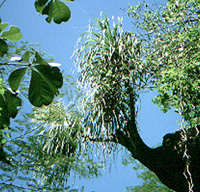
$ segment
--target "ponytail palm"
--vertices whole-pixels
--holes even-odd
[[[79,78],[80,87],[84,88],[85,95],[81,106],[84,112],[85,120],[85,128],[86,134],[90,134],[94,137],[110,137],[118,128],[123,129],[131,115],[131,111],[135,104],[138,98],[140,90],[145,88],[148,83],[148,77],[143,75],[145,70],[142,59],[141,47],[142,41],[137,39],[136,35],[130,32],[124,32],[122,28],[122,18],[118,18],[116,22],[113,20],[112,27],[109,20],[104,14],[100,19],[95,19],[96,23],[91,25],[88,32],[84,33],[81,37],[75,54],[80,73]]]

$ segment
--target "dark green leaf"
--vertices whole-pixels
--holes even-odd
[[[43,10],[47,4],[49,0],[36,0],[35,3],[35,8],[37,12],[42,13]]]
[[[61,88],[63,83],[63,78],[58,68],[54,67],[47,66],[43,65],[38,65],[34,67],[36,68],[38,72],[37,72],[34,70],[32,70],[31,81],[29,91],[29,101],[35,106],[40,107],[43,105],[48,105],[52,102],[55,95],[58,94],[58,88]]]
[[[4,96],[0,94],[0,129],[4,129],[4,128],[9,126],[10,124],[10,119],[9,117],[7,108],[4,97],[2,97]]]
[[[11,88],[15,93],[16,89],[17,91],[19,87],[22,79],[27,69],[28,68],[21,68],[19,69],[18,69],[12,72],[9,77],[8,82],[9,80],[9,84]]]
[[[54,91],[53,91],[51,86],[43,79],[39,73],[34,70],[32,70],[31,76],[31,80],[29,90],[28,97],[31,104],[37,107],[41,107],[43,105],[49,105],[52,101],[54,97]]]
[[[53,5],[53,18],[55,23],[60,24],[62,22],[66,22],[70,19],[71,15],[71,12],[68,6],[62,2],[58,0],[55,0],[54,4]]]
[[[39,71],[40,74],[49,85],[53,84],[51,85],[56,88],[57,88],[57,89],[62,87],[63,83],[63,78],[61,73],[60,72],[59,68],[55,67],[51,67],[47,66],[38,65],[34,67]],[[52,90],[54,89],[53,87]]]
[[[46,20],[49,24],[52,20],[53,18],[53,0],[51,0],[48,4],[44,9],[42,12],[43,15],[48,15],[48,18],[47,16]]]
[[[9,116],[9,117],[14,118],[15,118],[17,114],[19,111],[19,107],[23,106],[22,105],[22,102],[20,98],[19,97],[18,98],[16,94],[12,94],[9,90],[6,89],[5,94],[4,92],[5,97],[5,101],[6,103]]]
[[[36,52],[35,55],[35,57],[33,61],[33,64],[37,64],[49,66],[49,64],[45,61],[47,60],[45,60],[40,56],[38,52]]]
[[[18,41],[22,38],[22,34],[20,33],[20,29],[18,27],[12,26],[11,26],[9,30],[9,31],[4,32],[2,35],[2,37],[4,37],[6,39],[13,41]]]
[[[0,57],[1,57],[8,52],[8,46],[6,42],[4,41],[6,40],[0,39]]]
[[[21,107],[22,101],[21,103],[21,99],[15,94],[12,94],[10,91],[6,89],[3,95],[1,93],[0,96],[0,129],[6,129],[10,124],[10,118],[15,118],[19,110],[18,108]]]

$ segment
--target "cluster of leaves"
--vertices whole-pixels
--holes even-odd
[[[55,23],[60,24],[62,22],[66,22],[70,19],[71,15],[71,12],[69,8],[66,4],[59,0],[36,0],[35,3],[35,8],[38,13],[44,15],[48,15],[48,18],[47,16],[46,20],[49,24],[53,20]],[[63,0],[70,2],[75,0]]]
[[[28,81],[29,86],[30,87],[26,86],[26,91],[28,88],[28,99],[33,106],[40,107],[43,105],[49,105],[53,100],[54,96],[58,94],[58,89],[62,88],[63,80],[62,75],[57,67],[51,67],[47,61],[42,58],[38,52],[33,49],[31,50],[27,50],[22,53],[21,57],[12,57],[12,61],[7,60],[3,58],[1,60],[2,68],[6,66],[9,68],[10,66],[14,66],[14,70],[8,75],[4,75],[4,80],[2,77],[1,87],[0,102],[1,106],[0,117],[0,127],[1,131],[8,130],[10,123],[10,118],[15,118],[19,111],[22,105],[22,99],[17,95],[21,91],[20,86],[23,80],[27,82],[27,78],[31,80]],[[6,140],[2,135],[1,142],[3,145]],[[21,86],[23,92],[24,86]]]
[[[79,67],[80,72],[79,81],[81,86],[84,87],[85,93],[85,97],[82,104],[85,118],[84,122],[87,122],[86,132],[94,136],[103,134],[103,136],[107,136],[113,133],[118,128],[124,125],[130,115],[130,110],[132,103],[136,102],[138,98],[140,90],[145,88],[148,84],[148,76],[145,75],[145,68],[143,67],[142,56],[140,52],[141,46],[141,41],[138,41],[135,34],[127,32],[125,33],[122,28],[122,19],[118,17],[116,24],[113,17],[113,29],[110,25],[109,20],[105,15],[101,18],[96,20],[96,22],[90,27],[89,31],[82,35],[79,43],[80,47],[77,48],[75,55],[77,56],[76,61]],[[130,100],[130,95],[134,96]],[[87,126],[91,123],[91,127]]]
[[[8,40],[13,41],[19,41],[22,37],[22,33],[21,35],[20,30],[19,28],[14,26],[10,26],[9,30],[5,31],[9,25],[10,24],[4,23],[3,24],[0,17],[0,57],[3,57],[3,55],[8,53],[8,45],[6,41]]]
[[[19,88],[22,80],[29,74],[31,77],[30,81],[30,85],[28,89],[28,98],[30,102],[33,106],[40,107],[43,105],[49,105],[53,100],[54,96],[58,94],[58,89],[62,88],[63,80],[62,75],[57,67],[50,66],[48,62],[44,59],[41,56],[37,51],[32,49],[24,51],[25,52],[19,56],[21,57],[12,57],[12,61],[8,61],[9,51],[9,41],[17,41],[21,40],[22,36],[19,28],[11,25],[7,31],[6,30],[9,25],[6,23],[2,23],[0,18],[0,56],[1,60],[0,65],[3,66],[1,69],[1,75],[3,74],[3,67],[7,66],[16,66],[17,70],[12,71],[8,79],[9,85],[9,89],[5,86],[6,80],[1,77],[0,80],[0,132],[1,130],[0,136],[1,144],[5,144],[6,139],[3,135],[3,131],[8,129],[10,124],[10,118],[15,118],[19,110],[22,105],[22,100],[18,96]],[[36,11],[42,14],[48,15],[47,22],[51,22],[53,18],[55,23],[60,24],[61,22],[65,22],[69,20],[71,15],[71,12],[67,5],[62,2],[58,0],[35,0],[35,7]],[[72,0],[65,0],[68,1],[74,1]],[[0,5],[2,6],[5,1]]]
[[[200,56],[199,52],[200,44],[199,42],[200,34],[199,22],[200,18],[199,11],[200,13],[199,1],[187,0],[183,1],[177,0],[175,1],[169,1],[166,7],[161,7],[157,12],[147,8],[148,4],[139,4],[135,7],[131,6],[128,10],[128,15],[134,19],[134,26],[137,27],[141,34],[141,37],[147,39],[147,40],[143,46],[148,48],[146,51],[146,61],[151,66],[149,71],[153,76],[152,82],[158,89],[158,95],[154,100],[155,103],[159,105],[164,112],[168,111],[173,106],[177,112],[179,112],[186,122],[192,127],[196,126],[199,122],[200,112],[199,100],[200,94],[199,90],[200,84],[200,73],[199,69],[200,63]]]

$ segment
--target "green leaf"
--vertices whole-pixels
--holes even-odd
[[[5,23],[4,24],[0,24],[0,32],[2,32],[5,28],[9,26],[9,24]]]
[[[29,100],[33,105],[37,107],[41,107],[43,105],[48,105],[52,102],[55,95],[58,94],[58,88],[61,88],[63,83],[63,78],[58,68],[54,67],[46,66],[42,65],[38,65],[34,67],[38,71],[32,70],[31,79],[29,90],[29,95],[28,93]]]
[[[42,15],[48,15],[48,18],[47,16],[46,20],[49,24],[52,20],[53,19],[55,23],[60,24],[62,22],[66,22],[70,19],[71,15],[71,12],[68,6],[64,3],[59,0],[50,0],[52,1],[46,0],[37,0],[35,3],[35,8],[37,12],[42,13]]]
[[[10,118],[15,118],[19,110],[19,107],[21,107],[22,103],[21,99],[15,94],[13,94],[7,89],[5,89],[4,94],[0,94],[0,129],[5,129],[9,127],[10,123]]]
[[[30,56],[30,51],[26,51],[23,55],[22,57],[22,61],[27,62],[29,62]]]
[[[9,77],[8,81],[11,89],[15,92],[17,90],[18,90],[19,87],[22,79],[25,74],[25,73],[27,69],[28,68],[21,68],[19,69],[18,69],[12,72]]]
[[[31,76],[31,80],[29,90],[28,97],[31,104],[37,107],[41,107],[43,105],[48,105],[53,101],[54,95],[54,94],[51,88],[40,75],[39,73],[34,70],[32,70]]]
[[[49,0],[36,0],[34,5],[37,12],[42,13],[43,10],[47,4]]]
[[[14,118],[15,118],[17,114],[19,111],[19,107],[23,106],[22,105],[22,102],[20,98],[15,94],[12,94],[7,88],[4,95],[5,95],[5,104],[6,102],[9,117]]]
[[[8,46],[6,42],[4,41],[6,40],[0,39],[0,57],[1,57],[8,52]]]
[[[11,134],[9,133],[5,133],[5,136],[9,138],[11,137]]]
[[[0,94],[0,129],[5,129],[6,126],[7,128],[10,124],[10,119],[7,108],[5,101],[5,100],[2,94]]]
[[[33,64],[37,64],[49,66],[49,64],[45,61],[47,60],[45,60],[40,56],[38,52],[35,53],[35,58],[33,60]]]
[[[18,41],[22,38],[22,34],[20,33],[20,29],[18,27],[12,26],[11,26],[9,30],[9,31],[4,32],[2,35],[2,37],[4,37],[6,39],[13,41]]]
[[[48,15],[48,17],[46,19],[47,22],[50,23],[51,23],[51,22],[53,18],[53,0],[51,0],[48,4],[44,9],[42,12],[43,15]]]
[[[59,68],[55,67],[52,67],[39,65],[34,67],[39,71],[40,75],[44,78],[46,82],[50,85],[52,84],[54,88],[55,86],[57,89],[62,87],[63,83],[63,78],[61,73],[60,72]]]
[[[68,6],[62,2],[58,0],[55,0],[54,4],[53,5],[53,18],[55,23],[60,24],[62,22],[66,22],[70,19],[71,15],[71,12]]]
[[[1,144],[5,144],[7,140],[5,140],[7,139],[2,137],[1,140]]]

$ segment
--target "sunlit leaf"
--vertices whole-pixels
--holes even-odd
[[[0,24],[0,33],[6,28],[10,25],[6,23],[2,23],[4,24]]]
[[[22,34],[20,33],[20,29],[18,27],[12,26],[11,26],[9,30],[10,31],[3,32],[2,37],[9,40],[14,41],[18,41],[22,38]]]
[[[55,23],[60,24],[62,22],[66,22],[70,19],[71,15],[71,12],[68,6],[62,2],[58,0],[55,0],[54,4],[53,5],[53,18]]]

